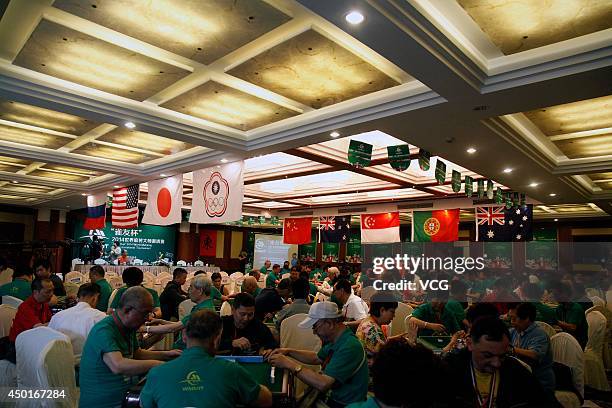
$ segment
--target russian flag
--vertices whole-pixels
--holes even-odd
[[[105,226],[106,206],[107,196],[107,192],[95,194],[87,197],[87,217],[83,227],[88,230],[97,229],[103,229]]]

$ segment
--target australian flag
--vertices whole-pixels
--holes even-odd
[[[329,242],[331,243],[346,242],[349,240],[350,224],[351,215],[346,216],[321,216],[319,219],[319,242]]]
[[[532,226],[532,204],[508,208],[502,206],[496,207],[476,207],[476,225],[477,241],[496,241],[500,242],[523,241],[530,241],[533,239]]]

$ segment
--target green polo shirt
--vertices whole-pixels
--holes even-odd
[[[108,307],[108,303],[110,296],[112,293],[113,289],[108,282],[103,278],[96,282],[100,287],[101,291],[99,299],[95,308],[105,313],[107,312]]]
[[[424,303],[415,309],[412,316],[429,323],[440,323],[444,325],[448,334],[452,334],[456,332],[460,329],[455,316],[451,310],[450,311],[446,304],[440,316],[435,312],[430,303]],[[434,330],[422,328],[419,331],[419,335],[426,336],[434,335]]]
[[[133,358],[134,353],[139,347],[135,331],[125,328],[114,314],[105,318],[99,322],[91,329],[84,346],[81,358],[79,374],[80,394],[79,407],[94,407],[99,408],[120,406],[123,400],[125,392],[136,382],[137,378],[112,373],[112,372],[103,360],[103,354],[118,351],[126,358]],[[115,321],[117,318],[118,325]]]
[[[262,289],[258,286],[255,291],[252,295],[255,299],[261,293]],[[244,287],[243,285],[241,288],[241,292],[245,293]]]
[[[17,278],[11,282],[0,286],[0,296],[12,296],[18,298],[22,300],[26,300],[32,294],[31,287],[31,282],[21,278]]]
[[[213,300],[216,300],[221,301],[222,299],[222,295],[220,291],[214,286],[212,286],[211,289],[211,293],[210,295]]]
[[[260,269],[260,273],[264,274],[268,273],[268,271],[266,267],[264,266],[263,265]]]
[[[536,321],[542,321],[547,323],[550,325],[556,325],[557,323],[556,309],[539,302],[535,302],[534,305],[536,309]]]
[[[166,408],[183,407],[187,406],[205,408],[232,408],[240,405],[249,406],[258,398],[260,386],[249,374],[246,370],[237,363],[220,359],[216,359],[200,347],[192,347],[183,351],[182,355],[176,359],[151,369],[147,376],[147,381],[140,395],[140,402],[142,407],[147,408],[162,407]]]
[[[455,300],[450,299],[446,304],[445,309],[452,313],[456,321],[459,328],[463,328],[463,321],[466,317],[465,311],[461,303]]]
[[[119,302],[123,293],[128,289],[126,286],[122,286],[124,287],[119,288],[110,306],[110,308],[114,309],[118,308]],[[146,288],[144,288],[152,294],[153,300],[153,307],[156,308],[160,307],[160,303],[158,294],[157,293],[154,289]]]
[[[310,282],[309,283],[309,289],[310,295],[315,296],[316,296],[317,292],[318,292],[317,287],[314,283]]]
[[[266,288],[275,288],[276,286],[276,280],[279,280],[279,277],[272,271],[270,271],[267,276],[266,279]]]
[[[339,403],[347,404],[366,400],[369,379],[367,359],[365,357],[365,352],[362,345],[353,332],[347,327],[337,340],[333,343],[325,344],[320,350],[317,355],[322,362],[328,362],[323,369],[323,373],[335,379],[334,383],[331,390],[330,398]]]
[[[191,314],[199,310],[203,310],[208,309],[215,312],[215,307],[212,298],[209,298],[195,305],[194,306],[189,314],[186,315],[180,320],[184,328],[186,326],[191,316]],[[182,330],[174,344],[174,348],[185,349],[186,345],[182,338]]]
[[[556,310],[556,318],[561,321],[576,325],[576,331],[572,333],[581,345],[582,347],[586,346],[588,335],[588,326],[583,309],[578,303],[572,302],[563,303],[558,306]]]

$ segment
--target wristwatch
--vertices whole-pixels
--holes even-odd
[[[298,365],[294,368],[293,373],[293,374],[297,376],[297,375],[303,368],[303,366],[302,365]]]

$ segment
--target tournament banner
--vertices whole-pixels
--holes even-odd
[[[460,191],[461,187],[461,174],[458,170],[453,170],[452,173],[452,191],[456,193]]]
[[[408,169],[410,165],[410,154],[409,145],[398,145],[396,146],[389,146],[387,147],[389,162],[392,167],[396,170],[401,171]]]
[[[485,180],[481,179],[477,181],[477,190],[478,198],[480,199],[484,198],[484,181]]]
[[[469,176],[466,176],[465,179],[465,193],[467,197],[472,197],[473,193],[473,178]]]
[[[418,160],[419,166],[422,171],[428,171],[430,168],[430,163],[431,153],[420,148],[419,153]]]
[[[493,199],[493,183],[491,180],[487,180],[487,197],[489,200]]]
[[[349,163],[355,167],[360,168],[366,167],[370,165],[373,145],[355,140],[350,140],[348,155],[348,159]]]
[[[495,203],[500,205],[503,204],[504,200],[503,197],[503,193],[501,187],[499,187],[496,189],[495,196]]]
[[[435,174],[435,178],[440,185],[444,184],[446,177],[446,165],[443,161],[438,158],[436,162]]]

